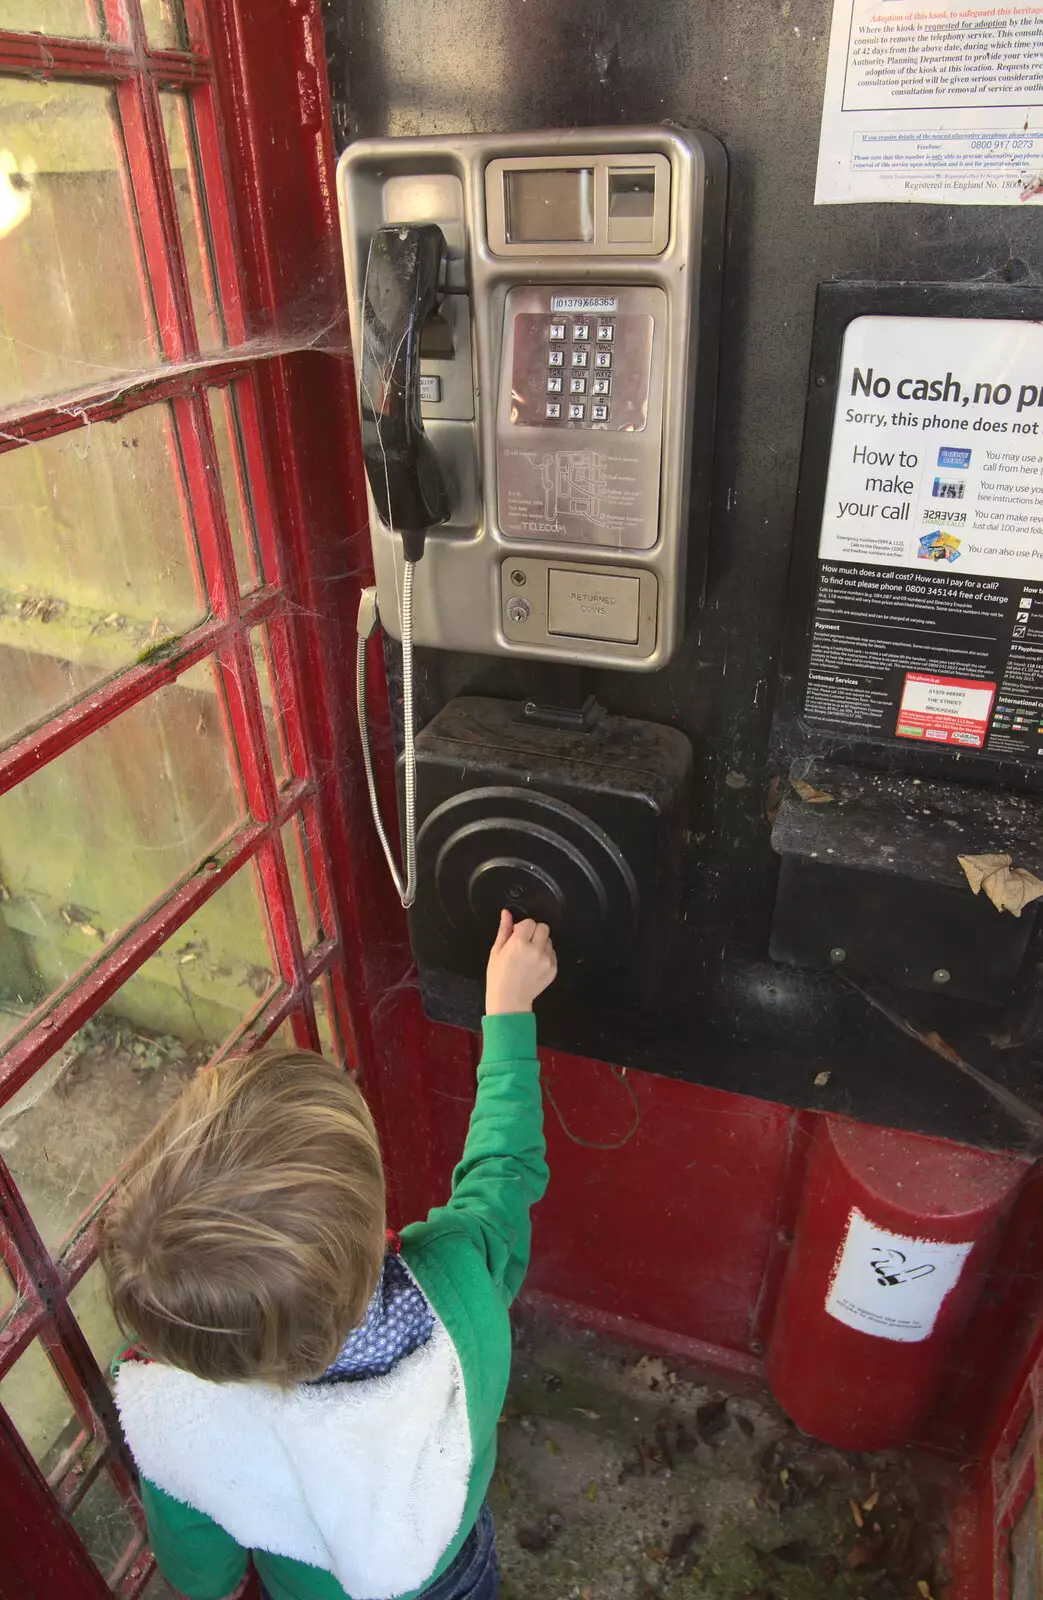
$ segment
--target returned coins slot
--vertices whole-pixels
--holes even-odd
[[[562,242],[589,243],[594,239],[593,170],[589,168],[571,169],[529,169],[509,170],[504,174],[507,239],[513,243]]]
[[[652,242],[654,229],[656,174],[655,169],[617,169],[609,172],[609,198],[608,237],[610,242]]]

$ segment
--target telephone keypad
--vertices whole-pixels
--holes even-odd
[[[552,432],[597,427],[600,432],[629,432],[643,428],[647,412],[654,323],[652,315],[624,308],[618,315],[550,312],[545,300],[543,312],[525,312],[515,321],[511,409],[511,423],[541,426]],[[647,290],[626,290],[627,295],[643,296]],[[540,291],[523,290],[514,292],[533,296]]]

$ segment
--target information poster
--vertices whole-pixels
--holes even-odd
[[[982,0],[953,0],[932,6],[916,0],[834,0],[815,200],[817,204],[876,201],[912,201],[949,204],[1023,204],[1043,201],[1043,3],[982,4]]]
[[[842,350],[821,531],[804,716],[810,725],[835,728],[854,740],[919,742],[1036,765],[1043,762],[1043,325],[1027,321],[863,316],[848,325]]]

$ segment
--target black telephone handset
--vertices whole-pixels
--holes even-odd
[[[450,518],[449,495],[441,467],[423,426],[420,403],[420,342],[425,322],[436,307],[446,252],[445,238],[438,225],[390,225],[377,230],[370,245],[363,296],[360,401],[363,454],[372,497],[382,522],[402,538],[404,560],[399,600],[403,666],[404,805],[403,810],[404,872],[400,872],[380,813],[370,747],[366,703],[366,644],[378,621],[375,587],[364,590],[360,599],[356,667],[357,708],[367,786],[376,829],[403,907],[411,907],[416,891],[416,773],[413,652],[413,584],[416,565],[423,555],[427,531]]]
[[[417,561],[423,553],[426,530],[449,520],[449,496],[442,469],[424,429],[420,406],[420,345],[422,328],[435,307],[446,253],[445,237],[436,224],[387,226],[377,230],[370,245],[363,296],[360,399],[363,454],[373,499],[383,523],[402,536],[405,560]]]

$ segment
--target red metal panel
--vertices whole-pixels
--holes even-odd
[[[533,1286],[548,1294],[733,1351],[750,1352],[755,1338],[754,1318],[789,1160],[791,1113],[782,1108],[643,1074],[627,1074],[575,1057],[550,1054],[545,1058],[550,1189],[536,1216]]]
[[[64,1520],[57,1503],[0,1408],[0,1483],[3,1489],[3,1514],[0,1518],[0,1594],[7,1600],[108,1600],[109,1589],[74,1533]]]

